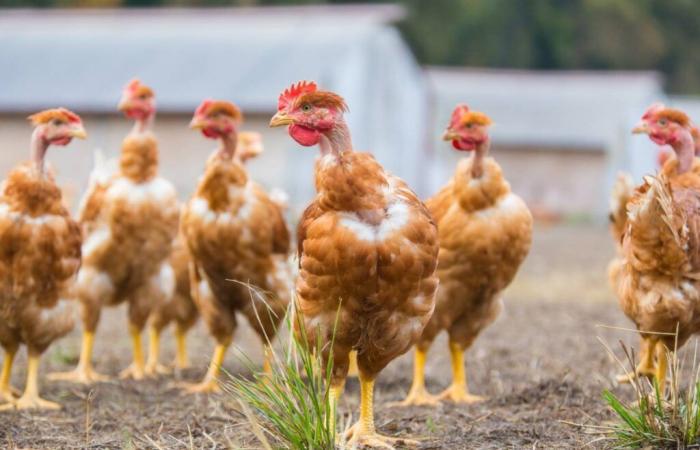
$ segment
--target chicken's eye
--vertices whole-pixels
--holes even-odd
[[[467,123],[466,126],[466,128],[470,129],[474,127],[473,126],[474,124],[470,122],[471,123]]]
[[[143,94],[139,96],[139,99],[141,100],[145,100],[149,97],[145,94]]]
[[[301,109],[303,112],[307,112],[311,111],[312,108],[310,104],[306,104],[302,105]]]
[[[666,119],[661,119],[657,122],[659,126],[665,127],[668,123]]]
[[[58,119],[54,119],[52,122],[53,125],[56,126],[60,126],[64,124],[64,122],[62,120]]]

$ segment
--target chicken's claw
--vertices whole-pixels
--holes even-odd
[[[159,363],[147,363],[144,369],[144,374],[148,377],[156,377],[160,375],[170,375],[173,371],[172,369],[166,366]]]
[[[218,393],[222,391],[218,383],[218,381],[214,379],[215,380],[206,380],[199,383],[180,383],[176,386],[183,391],[183,394],[203,394]]]
[[[437,396],[437,400],[463,404],[473,404],[482,402],[486,400],[486,398],[481,396],[470,394],[464,387],[453,384],[440,394]]]
[[[438,398],[432,395],[424,389],[422,390],[416,390],[412,389],[408,394],[406,398],[402,401],[396,402],[391,402],[386,405],[389,407],[397,407],[420,406],[436,406],[439,402]]]
[[[397,448],[415,447],[420,445],[419,441],[402,438],[394,438],[382,435],[375,432],[367,433],[359,432],[362,428],[359,422],[354,425],[345,431],[344,438],[346,448],[354,449],[361,448],[377,448],[393,450]]]
[[[90,367],[84,368],[78,367],[70,372],[57,372],[48,374],[47,378],[52,381],[63,381],[88,385],[101,382],[106,382],[110,381],[110,377],[99,373]]]
[[[132,363],[130,366],[120,372],[119,377],[121,379],[125,379],[142,380],[145,376],[145,372],[143,367],[137,364]]]
[[[22,397],[7,404],[0,406],[0,411],[17,410],[28,410],[32,409],[39,410],[59,410],[62,408],[60,404],[43,399],[38,396],[33,396],[23,395]]]

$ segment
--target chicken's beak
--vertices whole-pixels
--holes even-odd
[[[119,102],[117,107],[119,111],[125,111],[131,108],[131,103],[129,98],[127,97],[122,97],[122,98]]]
[[[190,128],[195,130],[199,130],[203,129],[205,125],[204,121],[199,118],[200,117],[194,116],[189,125]]]
[[[650,130],[649,129],[648,124],[644,121],[642,121],[633,128],[632,131],[633,134],[648,134]]]
[[[460,138],[460,136],[455,132],[450,129],[447,129],[443,135],[442,139],[445,141],[450,141],[455,140]]]
[[[71,137],[81,139],[86,139],[87,135],[86,131],[82,125],[79,125],[72,129],[71,128],[70,135]]]
[[[290,125],[293,123],[293,119],[287,115],[286,111],[278,111],[271,119],[269,125],[271,127],[276,127]]]

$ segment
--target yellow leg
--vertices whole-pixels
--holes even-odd
[[[330,415],[329,422],[329,428],[337,434],[337,413],[339,401],[342,396],[344,389],[344,384],[345,384],[344,380],[330,387],[329,392],[329,411]],[[339,441],[339,435],[336,434],[336,441]]]
[[[442,401],[448,401],[457,403],[470,404],[483,401],[483,397],[470,394],[468,390],[467,379],[464,364],[464,359],[462,346],[454,342],[449,342],[453,375],[453,380],[451,385],[437,397]]]
[[[91,384],[95,382],[101,382],[108,381],[109,377],[98,373],[93,369],[91,360],[92,356],[94,341],[94,333],[87,331],[83,333],[81,351],[79,363],[73,371],[60,373],[55,373],[49,374],[48,379],[50,380],[67,381],[85,384]]]
[[[120,378],[124,379],[131,378],[135,380],[143,379],[145,374],[145,366],[141,338],[141,330],[137,327],[130,324],[129,327],[129,332],[131,337],[133,349],[133,361],[131,365],[120,373]]]
[[[186,332],[179,327],[176,327],[175,331],[176,343],[176,362],[175,364],[178,369],[184,369],[189,367],[187,351],[186,342]]]
[[[147,376],[155,376],[163,374],[169,374],[171,371],[167,368],[159,363],[160,347],[160,331],[153,327],[149,327],[149,351],[144,371]]]
[[[200,383],[194,384],[183,384],[182,386],[187,393],[211,393],[220,391],[218,383],[218,376],[229,344],[217,344],[208,370],[204,378]]]
[[[664,343],[660,341],[656,343],[656,348],[657,363],[655,377],[656,378],[661,395],[664,396],[665,390],[667,370],[668,356],[668,350]]]
[[[414,366],[413,381],[409,392],[405,400],[392,404],[392,406],[432,405],[436,405],[438,403],[436,398],[428,393],[425,387],[424,368],[425,368],[427,352],[424,351],[416,347],[414,357]]]
[[[268,375],[272,375],[272,365],[274,356],[272,348],[268,344],[264,344],[264,353],[263,372]]]
[[[39,364],[40,359],[39,355],[30,355],[28,359],[27,380],[25,390],[21,397],[14,402],[8,405],[3,405],[2,409],[9,409],[13,408],[20,409],[47,409],[56,410],[61,408],[59,404],[39,398],[38,380]]]
[[[360,406],[360,416],[358,422],[345,433],[347,444],[349,448],[364,448],[362,447],[393,449],[395,448],[393,444],[401,443],[403,448],[407,445],[417,445],[419,442],[403,439],[397,439],[384,436],[377,433],[375,428],[374,419],[373,394],[374,388],[374,379],[366,377],[360,372],[359,376],[361,393]]]
[[[654,354],[653,344],[650,339],[642,337],[640,341],[639,362],[634,371],[626,374],[619,375],[616,380],[620,383],[628,383],[638,376],[644,376],[650,378],[655,376]]]
[[[11,351],[6,351],[3,364],[2,371],[0,374],[0,401],[9,402],[13,402],[15,393],[10,384],[11,371],[16,354],[16,350]]]
[[[359,373],[357,362],[357,351],[354,350],[349,353],[349,365],[347,375],[349,377],[355,378],[358,377]]]

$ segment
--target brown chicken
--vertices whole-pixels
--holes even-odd
[[[512,192],[497,162],[488,155],[490,143],[488,128],[491,122],[485,114],[470,110],[466,105],[459,105],[454,111],[444,136],[459,151],[472,152],[472,156],[461,160],[451,181],[437,194],[426,203],[438,226],[440,247],[437,275],[440,281],[435,310],[416,346],[413,385],[402,405],[431,404],[441,400],[463,403],[471,403],[483,399],[469,393],[462,354],[470,347],[481,331],[494,321],[502,308],[502,291],[510,284],[527,254],[531,245],[532,217],[525,203]],[[424,369],[426,354],[433,340],[443,330],[448,331],[453,375],[452,385],[436,398],[427,393],[424,383]]]
[[[150,321],[149,334],[149,352],[145,369],[146,375],[165,374],[171,370],[159,363],[160,336],[164,328],[171,323],[175,322],[176,356],[174,366],[178,369],[183,369],[189,367],[186,343],[186,335],[199,318],[199,313],[192,297],[189,268],[190,260],[184,236],[180,233],[173,244],[172,252],[169,262],[174,272],[176,281],[174,294],[167,302],[163,302],[155,308]],[[239,132],[238,141],[235,157],[242,163],[258,156],[263,150],[261,134],[253,132]]]
[[[0,344],[5,351],[5,359],[0,380],[0,399],[10,402],[1,409],[13,408],[24,409],[59,409],[58,404],[39,398],[38,381],[39,358],[52,342],[68,333],[74,326],[72,311],[64,297],[80,265],[81,249],[80,227],[70,216],[62,201],[62,194],[55,182],[53,175],[43,164],[48,147],[52,145],[66,146],[74,138],[85,138],[86,134],[79,116],[65,109],[59,108],[44,111],[29,117],[35,128],[31,140],[31,161],[13,169],[3,184],[0,196]],[[19,399],[15,399],[9,383],[13,360],[20,344],[26,344],[28,351],[28,367],[25,391]]]
[[[270,122],[270,126],[288,126],[289,133],[295,141],[304,146],[319,145],[322,153],[315,166],[316,197],[304,212],[298,227],[298,245],[300,272],[296,285],[298,308],[309,336],[320,336],[323,359],[334,358],[330,400],[336,402],[342,390],[348,369],[350,350],[356,350],[361,388],[361,407],[359,420],[347,433],[349,444],[389,447],[392,440],[375,432],[372,403],[375,378],[390,361],[409,350],[419,338],[433,310],[438,279],[435,275],[438,248],[436,228],[425,206],[402,180],[387,173],[370,154],[354,152],[349,131],[343,116],[346,109],[345,101],[334,93],[317,90],[315,83],[301,82],[284,91],[279,98],[278,111]]]
[[[623,238],[622,253],[623,261],[617,285],[618,297],[623,311],[635,324],[643,340],[636,375],[655,376],[662,391],[665,386],[668,351],[683,345],[700,327],[700,282],[697,275],[700,269],[700,176],[692,169],[694,162],[694,144],[688,116],[680,110],[652,106],[644,115],[641,123],[632,131],[647,134],[657,145],[671,145],[677,158],[669,161],[657,177],[647,176],[628,205],[628,223]]]
[[[174,287],[174,274],[167,260],[177,231],[179,208],[174,186],[158,175],[158,161],[159,155],[157,141],[151,130],[155,112],[154,94],[150,88],[134,79],[125,89],[118,108],[135,121],[134,128],[124,140],[119,161],[119,171],[102,183],[93,183],[86,195],[80,217],[85,237],[83,248],[83,264],[78,275],[75,293],[81,304],[81,314],[83,325],[83,343],[78,367],[70,373],[53,374],[53,378],[86,383],[102,380],[106,378],[95,372],[91,361],[94,337],[102,307],[127,303],[129,330],[133,345],[133,364],[121,373],[122,377],[143,378],[145,365],[141,345],[141,332],[152,310],[155,306],[171,297]]]
[[[210,392],[218,389],[217,377],[236,327],[236,314],[243,314],[264,342],[266,359],[265,368],[269,370],[269,345],[276,333],[277,327],[285,314],[291,292],[291,276],[288,261],[290,239],[280,206],[273,201],[260,186],[253,182],[237,155],[237,128],[243,116],[231,102],[204,100],[195,113],[190,127],[200,130],[205,137],[220,140],[220,146],[208,160],[205,171],[193,196],[184,209],[181,228],[192,259],[191,278],[194,299],[205,323],[217,343],[208,372],[200,383],[186,386],[188,392]]]

